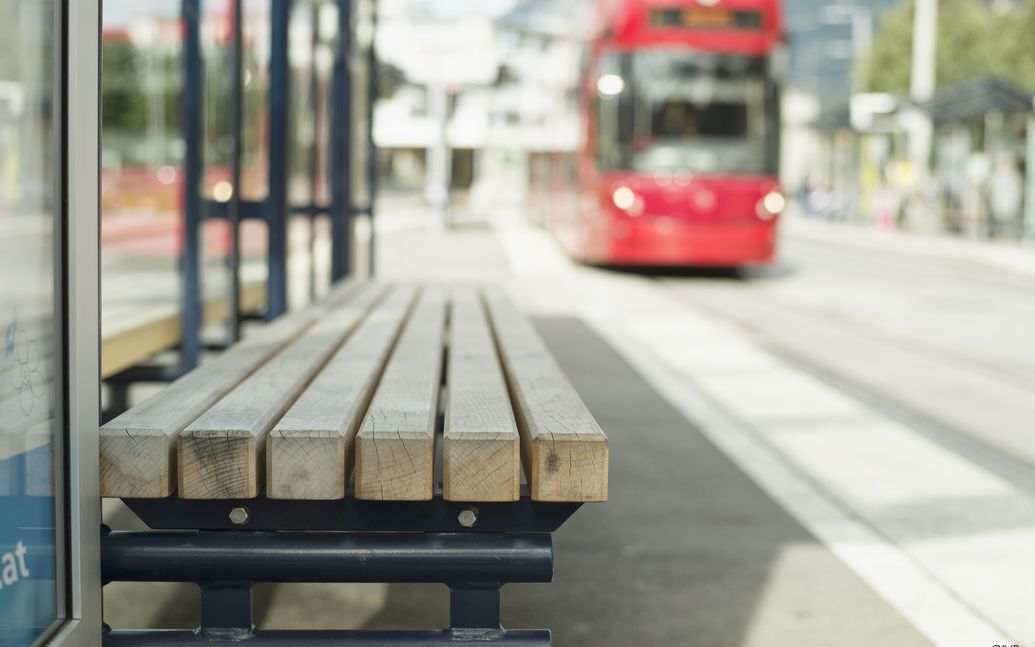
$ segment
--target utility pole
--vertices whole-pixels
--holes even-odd
[[[930,100],[935,90],[938,0],[916,0],[914,9],[913,42],[911,68],[911,100],[918,104]],[[929,115],[918,111],[910,120],[910,157],[917,171],[923,176],[927,168],[931,151],[933,127]]]
[[[1024,239],[1035,242],[1035,113],[1028,116],[1027,129],[1026,174],[1027,174],[1025,206]],[[1035,110],[1035,102],[1032,109]]]

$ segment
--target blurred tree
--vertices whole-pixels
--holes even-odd
[[[105,42],[102,47],[101,64],[102,94],[102,127],[105,132],[121,134],[139,134],[144,132],[147,122],[147,112],[146,99],[141,89],[141,82],[138,66],[140,59],[135,47],[130,42]]]
[[[1035,8],[1018,9],[1003,15],[994,14],[982,0],[941,0],[939,7],[936,77],[937,86],[941,87],[985,75],[998,75],[1035,92],[1035,48],[1031,47],[1030,37],[1035,31]],[[899,6],[886,12],[881,18],[869,54],[858,62],[856,73],[861,75],[868,91],[904,94],[909,93],[914,1],[907,0]]]

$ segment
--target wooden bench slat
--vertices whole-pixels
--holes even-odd
[[[267,496],[271,498],[313,500],[340,499],[345,497],[355,436],[392,348],[416,294],[415,287],[399,287],[372,312],[322,370],[270,433],[267,451]]]
[[[324,316],[287,347],[240,384],[185,429],[178,438],[179,497],[189,499],[255,498],[259,493],[265,481],[265,440],[268,433],[309,382],[383,294],[384,287],[368,286],[355,299]]]
[[[336,287],[325,303],[286,315],[257,331],[216,360],[204,364],[159,392],[103,426],[100,433],[100,484],[102,496],[128,498],[160,498],[169,496],[175,488],[175,439],[182,430],[311,324],[330,307],[342,303],[360,288],[356,283],[349,282]]]
[[[367,500],[431,500],[433,493],[434,459],[434,442],[441,371],[446,304],[443,290],[436,288],[426,288],[411,316],[389,361],[356,440],[355,497]]]
[[[456,501],[517,501],[520,496],[520,439],[498,355],[484,310],[476,290],[471,288],[454,291],[450,319],[448,378],[449,391],[445,417],[443,448],[444,499]]]
[[[533,499],[541,501],[605,501],[607,497],[608,475],[608,443],[606,437],[528,320],[500,289],[485,290],[485,298],[506,373],[522,442],[522,456]]]

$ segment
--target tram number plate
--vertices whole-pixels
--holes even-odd
[[[652,9],[649,15],[649,25],[656,27],[682,27],[696,29],[751,29],[756,30],[762,28],[762,13],[755,11],[746,11],[734,10],[718,7],[693,7],[689,8],[658,8]]]

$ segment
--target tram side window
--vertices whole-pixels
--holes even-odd
[[[621,142],[616,134],[627,130],[629,126],[625,108],[628,100],[622,95],[626,94],[627,81],[623,74],[622,57],[615,54],[609,54],[602,58],[596,88],[595,98],[596,112],[596,153],[599,166],[605,169],[621,168],[623,164],[623,152]]]

